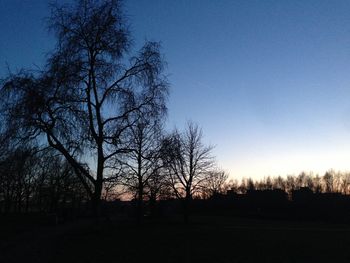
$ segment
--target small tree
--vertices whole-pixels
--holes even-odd
[[[162,133],[162,126],[159,118],[154,118],[154,116],[146,116],[145,114],[141,116],[137,116],[138,119],[135,124],[129,130],[129,137],[130,139],[128,147],[132,150],[125,155],[123,159],[119,160],[120,165],[123,166],[123,175],[121,179],[123,184],[137,197],[137,213],[138,221],[142,221],[144,206],[144,198],[147,190],[152,190],[150,197],[154,197],[157,184],[160,180],[161,175],[160,171],[162,167],[160,152]],[[149,187],[153,185],[153,189]]]
[[[213,147],[204,145],[202,141],[202,131],[196,124],[188,123],[186,130],[182,133],[176,131],[164,140],[162,152],[163,159],[168,172],[168,184],[172,187],[174,195],[183,201],[184,213],[184,219],[187,224],[189,217],[189,207],[191,200],[194,195],[202,190],[208,179],[209,174],[215,166],[215,162],[211,152],[212,152]]]
[[[218,194],[222,194],[226,191],[225,186],[228,178],[228,174],[224,171],[219,169],[214,169],[211,171],[209,171],[204,187],[204,191],[208,194],[206,195],[210,197],[217,195]]]
[[[325,173],[322,179],[323,179],[324,185],[324,190],[326,193],[330,193],[334,191],[334,181],[335,175],[334,177],[335,172],[332,170],[330,170]]]

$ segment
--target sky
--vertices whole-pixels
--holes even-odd
[[[328,1],[316,0],[301,1],[217,0],[128,0],[124,2],[136,51],[145,40],[160,41],[167,64],[167,73],[170,84],[169,112],[166,126],[170,129],[176,126],[181,130],[190,119],[203,128],[204,142],[215,146],[214,152],[221,167],[230,173],[230,178],[237,179],[244,177],[262,178],[266,176],[297,174],[302,171],[313,171],[321,174],[330,169],[346,171],[350,168],[350,1]],[[56,40],[46,31],[44,18],[49,15],[48,0],[0,0],[0,76],[5,76],[8,67],[14,71],[23,67],[30,68],[43,65],[45,54],[53,48]]]

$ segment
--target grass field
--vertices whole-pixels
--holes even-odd
[[[226,217],[193,217],[190,225],[184,225],[180,219],[163,222],[149,221],[140,226],[133,222],[121,221],[102,222],[97,226],[93,226],[90,221],[77,221],[73,223],[55,226],[22,227],[14,224],[8,226],[2,225],[0,262],[98,262],[243,262],[350,262],[350,226],[317,222],[297,222],[262,220]]]

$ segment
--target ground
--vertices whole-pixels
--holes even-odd
[[[315,222],[299,222],[264,220],[228,217],[212,217],[194,216],[188,226],[184,225],[180,219],[164,220],[160,221],[148,220],[141,226],[132,221],[122,220],[102,221],[96,226],[89,220],[80,220],[55,226],[42,225],[30,226],[13,222],[9,224],[2,224],[0,228],[2,233],[0,243],[0,262],[33,262],[37,263],[62,262],[155,262],[212,262],[216,263],[223,262],[350,262],[350,225]]]

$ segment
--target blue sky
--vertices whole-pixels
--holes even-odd
[[[216,145],[215,152],[220,166],[230,172],[231,178],[252,177],[259,178],[269,175],[296,174],[303,170],[322,173],[329,169],[350,171],[350,1],[268,1],[154,0],[128,0],[125,4],[135,42],[135,48],[140,47],[144,39],[161,41],[167,62],[171,93],[169,105],[168,127],[183,128],[187,120],[193,120],[202,126],[206,142]],[[54,40],[45,29],[43,19],[49,12],[46,0],[0,0],[0,74],[6,73],[6,62],[12,69],[41,65],[44,60],[44,54],[54,46]]]

